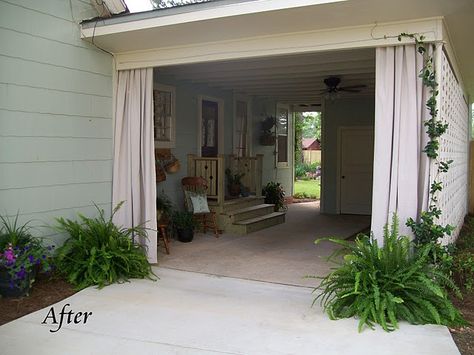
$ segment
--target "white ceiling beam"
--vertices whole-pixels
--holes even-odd
[[[260,87],[264,88],[285,87],[316,87],[325,88],[326,86],[323,81],[324,77],[312,77],[305,79],[289,80],[266,80],[258,81],[258,80],[246,82],[221,82],[217,83],[213,82],[209,82],[208,85],[213,87],[217,87],[225,89],[252,88],[256,88]],[[345,78],[341,82],[340,87],[356,85],[367,85],[375,82],[375,75],[370,74],[364,77],[354,78]]]
[[[159,69],[164,72],[193,73],[197,71],[206,72],[215,72],[228,71],[229,69],[238,70],[245,70],[269,68],[275,68],[291,66],[314,65],[321,65],[335,63],[345,63],[365,61],[369,61],[375,64],[375,53],[374,49],[364,49],[357,51],[336,51],[306,54],[287,56],[272,57],[234,61],[230,61],[213,63],[200,63],[189,65],[162,67]]]
[[[317,65],[312,64],[310,65],[298,65],[296,64],[278,67],[271,67],[258,69],[236,70],[230,68],[225,71],[198,71],[182,73],[180,71],[168,72],[168,74],[172,74],[179,79],[188,80],[207,78],[216,78],[237,77],[243,75],[254,75],[288,74],[295,73],[293,74],[309,73],[317,71],[333,71],[351,69],[362,69],[375,68],[375,63],[371,60],[363,60],[359,61],[334,63],[329,63]],[[160,76],[160,70],[156,75]]]
[[[365,77],[376,72],[374,67],[368,67],[366,68],[348,69],[333,71],[316,71],[305,73],[285,73],[281,74],[251,75],[246,75],[244,71],[240,76],[220,78],[204,78],[190,80],[191,82],[199,84],[206,83],[233,83],[259,81],[272,81],[290,79],[301,79],[318,78],[322,79],[332,75],[339,76],[343,78],[356,77]]]

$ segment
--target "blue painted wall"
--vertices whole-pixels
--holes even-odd
[[[325,100],[322,125],[322,146],[324,157],[322,168],[323,172],[324,206],[323,213],[336,214],[340,212],[337,209],[337,175],[338,153],[338,128],[342,126],[373,126],[375,117],[375,101],[373,97],[364,97],[366,98],[349,99]]]

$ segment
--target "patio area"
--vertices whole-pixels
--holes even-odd
[[[306,203],[290,204],[288,210],[285,223],[246,235],[223,234],[217,239],[211,234],[196,234],[192,243],[183,243],[173,240],[171,244],[171,255],[166,255],[160,245],[159,266],[174,269],[224,276],[301,286],[314,286],[320,283],[318,279],[303,278],[308,275],[322,276],[327,274],[331,266],[326,259],[336,248],[332,243],[324,242],[316,246],[314,242],[317,238],[328,237],[347,238],[370,226],[370,217],[353,215],[323,215],[319,213],[319,201]]]

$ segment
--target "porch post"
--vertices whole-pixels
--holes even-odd
[[[257,154],[256,157],[255,179],[256,193],[257,198],[262,196],[262,180],[263,160],[263,154]]]
[[[187,176],[195,176],[195,171],[196,167],[195,166],[196,162],[195,161],[196,155],[192,154],[188,154],[187,157]]]
[[[218,179],[218,194],[217,198],[219,206],[221,206],[224,204],[225,196],[225,156],[223,155],[219,155],[217,159]]]

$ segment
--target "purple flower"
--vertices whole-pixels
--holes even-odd
[[[36,263],[38,266],[41,262],[41,259],[37,258],[39,259],[36,259]]]
[[[42,255],[42,259],[46,259],[46,255]]]
[[[30,262],[30,263],[34,263],[34,256],[33,255],[29,255],[28,258]]]
[[[24,278],[25,280],[26,272],[22,266],[22,269],[16,273],[17,280],[18,279],[23,280]]]
[[[14,262],[15,260],[15,255],[12,249],[10,248],[5,251],[4,256],[8,263],[9,262]]]

